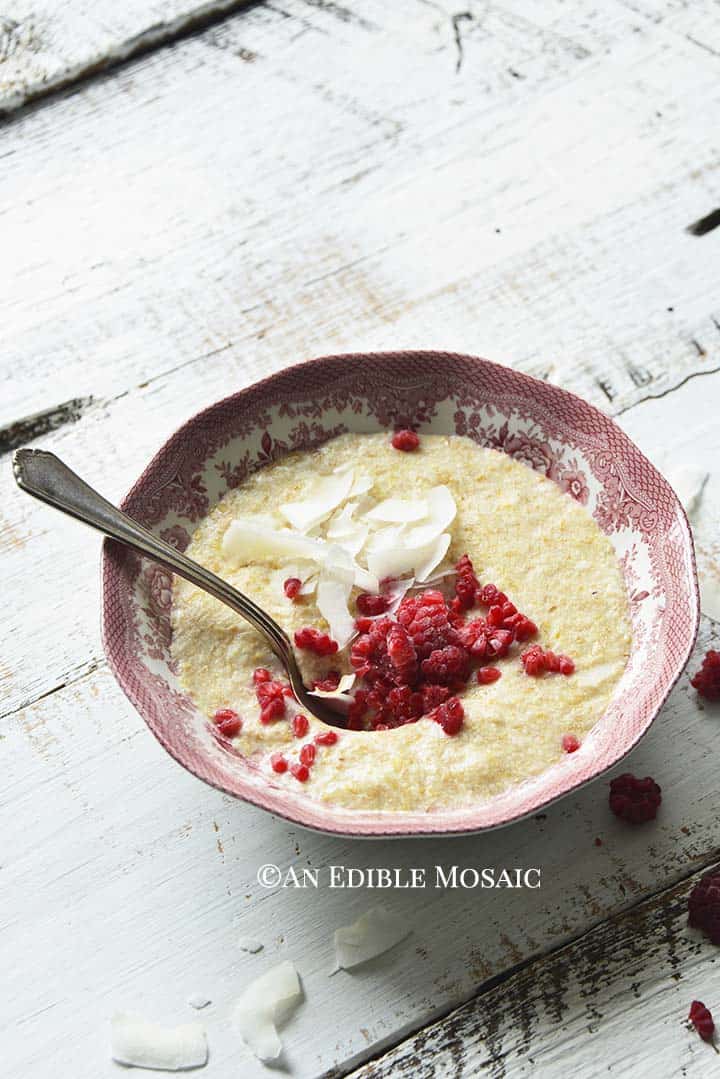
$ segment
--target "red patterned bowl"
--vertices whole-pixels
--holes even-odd
[[[327,832],[360,836],[470,833],[504,824],[530,814],[598,775],[620,760],[648,729],[688,660],[697,632],[699,610],[692,538],[683,509],[666,481],[616,425],[598,410],[564,390],[481,359],[427,351],[328,357],[289,368],[206,409],[183,425],[158,452],[123,502],[123,509],[168,541],[184,550],[198,521],[244,476],[294,449],[308,449],[343,431],[371,432],[415,425],[422,431],[466,434],[482,445],[493,447],[544,473],[585,506],[612,541],[623,570],[632,616],[633,640],[629,664],[607,710],[584,743],[585,753],[567,756],[545,772],[484,803],[431,813],[356,811],[321,804],[276,785],[257,768],[213,739],[205,719],[179,687],[170,654],[171,579],[165,570],[108,541],[103,554],[103,634],[108,661],[124,691],[167,751],[189,771],[213,786],[302,825]]]

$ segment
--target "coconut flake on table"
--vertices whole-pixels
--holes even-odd
[[[709,472],[682,466],[675,466],[665,471],[665,476],[680,500],[691,522],[696,514],[700,504],[705,485],[709,477]]]
[[[121,1012],[114,1015],[111,1022],[111,1046],[112,1058],[119,1063],[136,1067],[175,1071],[204,1066],[207,1062],[208,1054],[207,1040],[203,1026],[198,1023],[183,1024],[172,1028],[167,1028],[130,1014]]]
[[[347,499],[353,486],[354,473],[351,468],[345,472],[318,478],[312,488],[311,494],[303,500],[281,504],[279,510],[295,529],[304,532],[322,522],[340,505]]]
[[[282,1044],[277,1028],[283,1024],[302,1001],[302,991],[296,969],[291,961],[286,960],[272,968],[249,984],[236,1003],[233,1016],[234,1025],[252,1052],[263,1062],[276,1060],[282,1052]]]
[[[334,942],[336,957],[336,965],[332,973],[336,973],[340,969],[350,970],[386,952],[406,937],[411,931],[406,919],[393,915],[380,905],[369,910],[350,925],[337,929],[334,934]]]
[[[241,937],[238,941],[238,947],[243,951],[252,954],[256,954],[264,949],[264,944],[260,941],[250,937]]]
[[[700,603],[703,614],[716,621],[720,621],[720,583],[715,575],[701,570],[699,576]]]
[[[187,1004],[197,1010],[203,1009],[211,1003],[211,999],[206,994],[195,992],[190,995],[187,999]]]

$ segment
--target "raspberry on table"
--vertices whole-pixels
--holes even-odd
[[[662,800],[660,787],[651,777],[640,779],[629,773],[614,778],[610,783],[609,804],[612,811],[617,817],[631,824],[639,824],[655,819]]]
[[[688,897],[688,924],[692,927],[701,929],[714,944],[720,944],[720,872],[714,870],[707,873],[695,884]]]
[[[710,649],[704,656],[700,670],[695,674],[690,683],[705,700],[713,702],[720,701],[720,651]]]
[[[394,448],[401,451],[408,452],[416,451],[419,446],[420,440],[416,432],[409,429],[402,429],[395,432],[391,439],[391,443]]]
[[[692,1001],[688,1019],[702,1039],[708,1042],[712,1042],[715,1027],[711,1012],[701,1001]]]

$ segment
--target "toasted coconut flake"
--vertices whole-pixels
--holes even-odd
[[[335,931],[334,938],[336,957],[336,966],[333,973],[341,969],[350,970],[384,953],[405,938],[411,931],[406,920],[390,913],[381,905],[369,910],[350,926],[342,927]]]
[[[314,485],[311,494],[304,500],[282,504],[279,510],[295,529],[303,532],[325,520],[338,506],[348,498],[354,482],[354,472],[350,468],[347,472],[319,478]]]
[[[282,1045],[277,1028],[283,1024],[302,1000],[302,991],[294,964],[289,961],[284,961],[250,983],[236,1003],[233,1017],[234,1025],[254,1054],[263,1062],[276,1060],[282,1052]]]
[[[172,1028],[167,1028],[127,1013],[116,1013],[111,1022],[111,1032],[112,1058],[119,1063],[136,1067],[175,1071],[204,1066],[207,1062],[208,1052],[205,1030],[200,1023],[183,1024]]]
[[[429,511],[427,499],[403,499],[391,497],[379,503],[366,515],[369,520],[382,522],[407,524],[421,520],[427,516]]]

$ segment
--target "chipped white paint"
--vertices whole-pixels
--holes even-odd
[[[353,348],[439,346],[479,352],[556,380],[609,409],[649,455],[710,472],[695,519],[700,566],[720,586],[720,472],[709,463],[720,456],[720,374],[692,377],[720,366],[717,297],[720,230],[698,240],[683,229],[715,206],[712,178],[719,161],[706,127],[719,98],[717,7],[656,4],[469,3],[461,20],[448,1],[340,4],[287,0],[281,7],[257,7],[17,117],[0,132],[1,310],[0,423],[8,425],[47,408],[60,429],[41,438],[112,498],[118,499],[153,451],[190,412],[303,355]],[[0,469],[0,543],[5,631],[1,659],[4,782],[1,789],[5,994],[13,1033],[4,1043],[6,1073],[45,1079],[48,1066],[79,1079],[108,1074],[106,1024],[117,1008],[152,1016],[167,1027],[193,1019],[188,999],[200,986],[212,1002],[201,1012],[210,1043],[209,1079],[266,1074],[230,1027],[231,1006],[248,982],[285,957],[296,962],[307,998],[283,1031],[287,1063],[298,1077],[348,1070],[477,991],[482,982],[583,932],[709,862],[717,845],[716,716],[699,708],[685,677],[627,767],[657,776],[665,798],[659,823],[631,832],[609,818],[603,780],[534,819],[477,839],[356,844],[302,832],[210,790],[178,768],[150,736],[105,669],[98,634],[97,537],[17,493],[6,468]],[[334,891],[327,887],[328,865],[431,867],[437,865],[543,866],[540,892]],[[152,26],[190,13],[190,3],[94,5],[84,33],[69,29],[86,4],[54,6],[49,42],[69,72]],[[364,968],[330,978],[333,932],[379,900],[414,928],[413,936]],[[688,1050],[662,961],[646,971],[659,1036],[645,1039],[647,1073],[705,1075],[706,1058]],[[321,870],[318,891],[262,890],[254,877],[263,862]],[[531,1031],[546,1060],[588,1061],[571,1041],[557,1040],[551,1004]],[[620,1070],[627,1030],[621,991],[598,1058]],[[18,60],[13,74],[21,93],[62,71]],[[705,950],[692,962],[693,992],[710,971]],[[40,23],[46,4],[25,2],[21,24]],[[487,1062],[474,1045],[466,1053],[470,1072]],[[240,951],[243,936],[265,943],[258,955]],[[75,423],[57,406],[76,397]],[[706,621],[701,646],[719,638]]]

